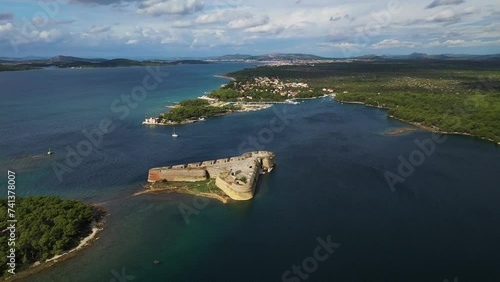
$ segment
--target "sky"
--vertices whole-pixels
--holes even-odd
[[[305,53],[338,58],[346,58],[372,54],[409,54],[415,52],[434,54],[500,54],[500,0],[363,0],[359,1],[337,0],[103,0],[0,0],[0,57],[53,56],[60,55],[109,58],[125,57],[132,58],[172,58],[217,56],[227,54]]]

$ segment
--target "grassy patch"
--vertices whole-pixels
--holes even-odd
[[[157,182],[152,184],[150,188],[155,189],[180,190],[187,190],[196,194],[201,194],[203,193],[219,195],[224,197],[228,196],[224,192],[215,185],[215,179],[208,179],[210,180],[195,182]]]

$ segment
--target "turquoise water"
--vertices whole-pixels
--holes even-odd
[[[413,141],[431,139],[430,133],[420,131],[393,137],[383,136],[387,130],[406,125],[387,118],[386,111],[355,105],[343,105],[323,99],[307,101],[299,105],[278,105],[264,111],[231,115],[177,128],[180,138],[173,140],[169,127],[145,127],[140,124],[145,114],[156,115],[164,110],[164,106],[183,99],[197,97],[227,81],[213,76],[249,66],[244,64],[215,64],[211,65],[186,65],[161,68],[170,75],[123,119],[110,108],[114,100],[139,85],[148,73],[144,68],[58,70],[0,73],[0,149],[0,170],[12,169],[18,173],[18,193],[22,195],[59,195],[104,205],[110,214],[98,241],[75,257],[23,281],[282,281],[282,274],[314,254],[318,237],[341,244],[328,259],[318,264],[305,280],[292,273],[289,281],[441,281],[458,277],[460,281],[499,281],[500,193],[500,150],[497,146],[468,137],[450,136],[402,183],[397,184],[393,194],[384,177],[384,171],[397,172],[400,154],[407,159],[418,148]],[[256,149],[241,143],[262,137],[257,149],[273,150],[277,155],[278,165],[272,173],[261,178],[254,201],[223,204],[210,199],[206,208],[189,195],[166,194],[128,197],[144,185],[149,167],[212,159],[237,155],[243,150]],[[67,146],[75,148],[85,137],[81,131],[97,129],[100,121],[109,118],[116,130],[104,136],[101,144],[60,180],[52,168],[56,164],[66,164]],[[179,208],[187,206],[197,210],[186,222]],[[282,130],[269,136],[270,123],[275,117]],[[57,153],[52,157],[32,157],[44,155],[49,147]],[[125,277],[116,276],[124,271]]]

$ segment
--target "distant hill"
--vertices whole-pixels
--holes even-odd
[[[140,61],[121,58],[113,59],[104,59],[94,58],[90,59],[60,55],[47,59],[31,58],[15,60],[0,60],[0,71],[19,70],[35,69],[51,67],[64,68],[99,68],[122,67],[145,66],[179,65],[180,64],[208,64],[209,62],[198,60],[177,60],[173,61],[161,60],[150,60]]]
[[[223,56],[214,58],[214,59],[223,61],[226,60],[228,61],[233,60],[248,60],[255,56],[250,55],[238,54],[229,54]]]
[[[200,60],[178,60],[169,62],[171,64],[177,65],[184,64],[209,64],[211,63],[206,61]]]
[[[219,57],[213,59],[220,61],[284,61],[307,60],[327,60],[328,58],[318,56],[309,54],[284,54],[279,53],[275,54],[256,55],[258,56],[239,54],[230,55],[226,55]]]
[[[84,62],[88,62],[97,63],[107,61],[106,59],[86,59],[77,57],[65,56],[59,55],[49,59],[50,62],[57,63],[65,63]]]
[[[383,60],[442,60],[446,60],[469,59],[474,59],[478,60],[487,59],[500,59],[500,54],[480,55],[453,54],[449,54],[431,55],[424,53],[415,53],[417,52],[407,55],[375,55],[373,54],[356,57],[355,59]]]

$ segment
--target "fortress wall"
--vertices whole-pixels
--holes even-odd
[[[266,157],[262,159],[262,165],[263,169],[269,169],[274,167],[275,163],[274,159],[272,158]]]
[[[260,169],[258,160],[255,160],[255,165],[254,163],[252,171],[247,176],[247,181],[248,185],[253,186],[256,184],[259,175],[259,171]]]
[[[257,172],[251,172],[249,176],[248,183],[249,185],[254,186],[256,183],[259,176],[259,173]]]
[[[152,183],[161,180],[160,174],[160,170],[154,169],[150,169],[149,172],[148,178],[148,182]]]
[[[216,161],[214,160],[212,161],[206,161],[202,163],[202,166],[207,166],[214,165]]]
[[[149,173],[148,181],[153,182],[165,180],[175,182],[193,182],[204,181],[208,179],[207,172],[205,169],[179,169],[175,170],[169,169],[151,169]]]
[[[275,157],[274,153],[265,151],[259,151],[245,154],[239,157],[230,158],[187,164],[179,165],[171,167],[154,168],[149,171],[148,181],[153,182],[165,180],[175,182],[195,182],[207,180],[209,177],[215,179],[216,186],[222,190],[230,197],[235,200],[248,200],[253,199],[257,182],[261,169],[266,170],[272,168],[275,164]],[[241,179],[244,175],[247,179],[247,183],[237,182],[244,185],[239,185],[232,182],[235,176],[228,176],[230,172],[237,173],[236,178]],[[252,162],[248,161],[249,158],[253,158]]]
[[[215,185],[222,190],[231,198],[235,200],[243,201],[252,199],[254,196],[254,191],[255,191],[254,187],[250,187],[250,189],[247,187],[246,191],[242,192],[237,191],[228,183],[221,178],[217,176]]]
[[[209,166],[211,167],[207,167],[206,169],[210,177],[211,178],[215,179],[219,174],[227,170],[223,169],[217,168],[214,166]]]
[[[233,162],[245,160],[245,158],[241,157],[232,157],[234,158],[230,158],[230,162]]]

